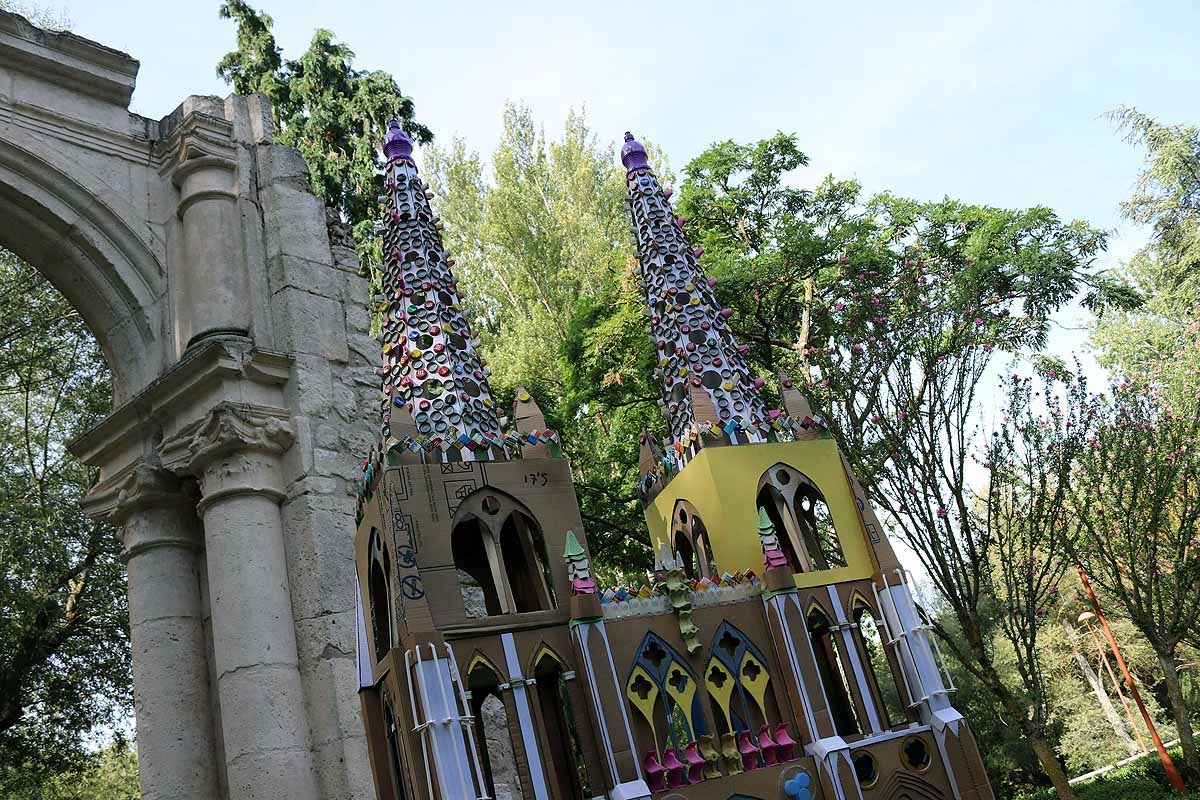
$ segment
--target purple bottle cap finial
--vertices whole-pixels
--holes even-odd
[[[632,133],[626,131],[625,136],[625,143],[621,150],[621,158],[622,162],[628,171],[632,171],[649,167],[647,155],[644,146],[634,138]]]
[[[411,140],[401,127],[397,120],[393,119],[388,122],[388,129],[383,142],[383,152],[388,160],[401,159],[410,160],[413,147]]]

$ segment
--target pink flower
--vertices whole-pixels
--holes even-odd
[[[870,420],[873,423],[877,423],[881,421],[881,416],[877,413],[871,415]]]
[[[905,419],[909,416],[907,412],[901,410],[897,412],[897,418],[901,420]]]
[[[844,302],[839,301],[835,305],[835,310],[840,311],[844,310],[846,306]]]
[[[830,388],[829,387],[829,380],[827,379],[823,379],[820,383],[821,388],[826,389]]]
[[[982,318],[978,317],[977,316],[974,320],[975,325],[977,326],[981,326],[985,324],[985,322]]]
[[[937,509],[936,514],[937,518],[942,519],[946,517],[947,513],[946,509],[940,505]]]

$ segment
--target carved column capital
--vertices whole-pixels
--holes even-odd
[[[289,449],[294,440],[294,434],[288,421],[246,405],[225,401],[214,407],[200,420],[189,424],[175,436],[163,442],[159,449],[164,464],[174,471],[199,476],[212,461],[222,456],[237,452],[257,452],[278,455]]]
[[[204,418],[191,424],[160,446],[160,454],[165,465],[179,473],[194,475],[201,480],[203,495],[198,507],[201,511],[218,497],[246,493],[264,494],[278,501],[284,496],[278,469],[278,457],[290,448],[295,438],[292,428],[286,420],[245,404],[222,402],[209,411]]]
[[[199,496],[192,481],[183,480],[162,467],[142,461],[136,465],[120,485],[115,502],[105,519],[121,530],[121,537],[125,548],[123,557],[126,562],[144,551],[159,547],[179,547],[198,550],[202,545],[198,532],[186,523],[184,516],[179,516],[170,524],[164,524],[160,517],[150,519],[144,516],[149,513],[164,510],[177,515],[190,516]]]

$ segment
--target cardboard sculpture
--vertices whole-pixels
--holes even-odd
[[[601,588],[596,582],[568,465],[532,396],[518,389],[512,430],[503,431],[431,209],[405,134],[393,123],[386,138],[388,218],[384,220],[384,423],[382,445],[365,460],[356,545],[359,588],[359,677],[375,784],[380,798],[570,800],[651,798],[710,800],[750,798],[985,800],[992,796],[971,731],[949,700],[952,688],[882,528],[836,446],[789,378],[780,377],[784,409],[768,409],[712,289],[639,143],[628,134],[622,152],[669,437],[663,444],[643,436],[640,487],[656,559],[656,574],[642,586]]]

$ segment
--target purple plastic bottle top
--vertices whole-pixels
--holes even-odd
[[[621,160],[627,170],[632,171],[640,169],[648,168],[648,158],[644,146],[634,138],[632,132],[625,132],[625,143],[621,150]]]
[[[412,141],[403,130],[397,120],[393,119],[388,122],[388,129],[383,141],[383,152],[389,161],[397,158],[410,159],[413,149]]]

